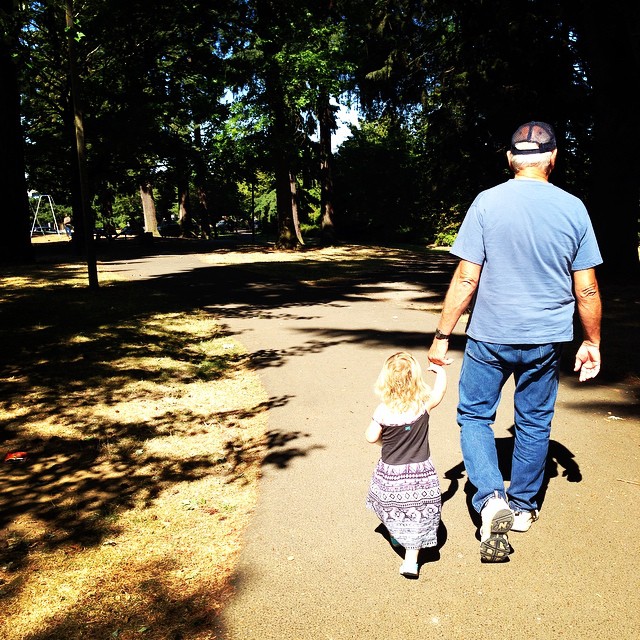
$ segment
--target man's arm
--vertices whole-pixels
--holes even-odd
[[[447,292],[437,329],[446,335],[452,333],[460,317],[466,310],[470,304],[479,282],[482,266],[465,260],[461,260],[456,268]],[[439,365],[451,364],[452,360],[446,357],[448,348],[448,340],[434,338],[428,356],[430,362]]]
[[[595,377],[599,373],[601,363],[600,352],[600,334],[602,310],[599,290],[594,268],[572,272],[577,309],[583,332],[583,341],[578,350],[575,362],[574,371],[579,371],[579,378],[581,382]]]

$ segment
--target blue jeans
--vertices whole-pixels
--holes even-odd
[[[461,371],[459,386],[458,422],[461,429],[461,449],[469,480],[477,488],[471,502],[478,513],[488,498],[496,492],[507,498],[513,510],[533,510],[538,508],[536,498],[542,485],[550,437],[551,425],[558,388],[561,347],[559,343],[540,345],[512,345],[485,343],[468,338]],[[515,435],[510,484],[506,494],[504,480],[499,468],[495,437],[492,429],[503,386],[512,374],[515,382],[514,407]]]

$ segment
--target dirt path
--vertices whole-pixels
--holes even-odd
[[[433,415],[431,444],[444,495],[442,536],[437,552],[427,556],[418,581],[405,580],[397,573],[401,560],[380,532],[378,520],[363,507],[370,474],[379,452],[362,437],[376,400],[371,389],[384,357],[401,348],[410,349],[424,362],[437,317],[435,310],[451,268],[446,255],[409,264],[393,262],[370,273],[362,272],[336,286],[314,286],[313,274],[259,265],[212,266],[205,254],[182,256],[164,255],[118,265],[132,277],[152,278],[155,286],[179,286],[208,308],[251,354],[272,402],[269,417],[270,449],[265,464],[259,502],[237,570],[235,596],[228,604],[219,625],[222,640],[352,640],[404,640],[418,636],[447,639],[636,639],[640,626],[640,423],[634,390],[611,373],[593,384],[579,386],[572,374],[563,374],[552,435],[546,491],[540,519],[527,534],[510,534],[514,552],[506,564],[480,564],[475,526],[469,514],[466,477],[461,459],[455,413],[463,336],[460,327],[451,349],[456,362],[448,368],[450,387],[444,402]],[[506,389],[495,427],[503,461],[508,460],[511,388]]]

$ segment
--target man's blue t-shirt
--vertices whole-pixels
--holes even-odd
[[[571,272],[595,267],[603,262],[588,213],[581,200],[550,183],[531,179],[512,179],[478,194],[470,207],[451,250],[452,254],[483,267],[467,332],[470,337],[485,342],[508,344],[541,344],[572,341],[573,337],[573,316],[575,303]]]

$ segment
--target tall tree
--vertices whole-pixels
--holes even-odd
[[[638,73],[639,8],[618,1],[604,12],[592,2],[528,1],[499,0],[488,5],[470,0],[451,2],[446,0],[422,3],[429,12],[409,25],[405,43],[394,38],[407,25],[404,11],[411,3],[381,3],[376,6],[389,9],[389,15],[372,14],[373,33],[359,78],[369,105],[389,110],[396,102],[405,113],[415,102],[419,86],[425,90],[416,122],[426,183],[426,206],[446,212],[464,211],[476,192],[509,176],[504,156],[511,131],[524,120],[541,119],[553,123],[563,152],[552,180],[585,200],[591,213],[608,271],[638,275],[638,159],[629,148],[621,153],[619,142],[634,125],[639,103],[627,79]],[[622,159],[623,172],[610,160],[614,155]],[[412,66],[423,60],[423,72],[413,73]],[[419,48],[411,45],[420,41],[424,56],[415,56]]]
[[[0,0],[0,87],[0,149],[0,192],[2,196],[0,209],[3,231],[0,235],[0,261],[23,263],[33,261],[29,228],[29,208],[25,173],[24,138],[20,118],[20,90],[18,81],[17,58],[17,43],[20,24],[17,7],[18,3],[14,0]]]
[[[338,97],[347,85],[349,62],[345,56],[345,34],[343,17],[332,0],[319,3],[308,0],[298,4],[293,18],[289,3],[279,0],[253,0],[248,2],[247,46],[235,55],[238,84],[244,103],[261,107],[267,119],[271,165],[275,178],[278,214],[278,246],[293,248],[300,242],[293,204],[298,183],[295,177],[303,173],[321,181],[322,223],[325,239],[332,239],[331,136],[335,127],[334,110],[330,99]],[[312,146],[315,150],[315,165],[311,171],[306,163],[308,151]],[[311,142],[311,134],[317,133],[319,124],[319,144]]]
[[[299,243],[294,218],[291,175],[295,175],[295,163],[297,155],[295,140],[298,118],[298,113],[290,91],[291,75],[288,65],[290,48],[296,41],[294,37],[295,23],[290,20],[290,8],[281,0],[255,0],[254,17],[251,36],[252,59],[260,62],[260,66],[254,69],[253,90],[261,91],[269,118],[270,134],[270,158],[275,178],[278,230],[277,245],[281,248],[295,248]]]
[[[320,178],[321,192],[320,208],[321,212],[321,237],[324,245],[334,243],[336,235],[334,214],[334,165],[331,140],[336,128],[335,111],[331,104],[328,91],[323,87],[319,93],[317,110],[319,125]]]
[[[593,96],[593,150],[590,155],[591,175],[588,203],[603,255],[605,273],[637,281],[640,270],[638,255],[640,200],[640,155],[629,141],[637,127],[640,102],[632,78],[640,77],[640,5],[616,0],[607,4],[605,11],[600,4],[591,0],[570,5],[578,12],[574,17],[577,30],[577,44],[584,57],[584,71],[587,75]]]
[[[84,116],[77,65],[75,44],[80,34],[77,28],[73,0],[65,0],[65,28],[67,35],[67,43],[69,78],[69,100],[73,114],[74,135],[76,153],[74,157],[77,174],[79,209],[75,226],[74,237],[82,236],[87,262],[89,287],[96,290],[99,286],[94,241],[94,229],[93,218],[90,211],[89,186],[87,174],[86,149],[84,125]]]

